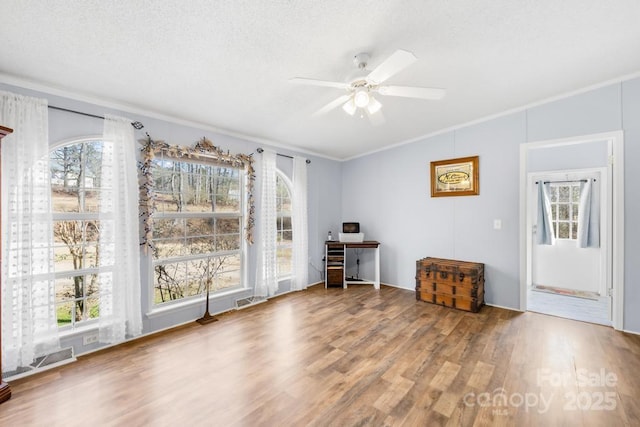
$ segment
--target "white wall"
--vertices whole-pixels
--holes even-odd
[[[343,167],[343,220],[357,220],[370,231],[367,237],[381,241],[381,282],[409,289],[415,288],[415,261],[426,256],[443,257],[486,263],[486,303],[519,309],[519,145],[523,143],[619,130],[625,131],[625,217],[627,222],[625,241],[625,329],[640,332],[640,312],[634,308],[640,303],[640,273],[634,265],[640,257],[640,227],[630,226],[631,218],[640,217],[640,181],[634,176],[635,166],[640,160],[640,79],[614,84],[431,137],[416,142],[347,161]],[[479,196],[431,198],[429,191],[429,162],[472,155],[480,156],[480,192]],[[502,219],[502,230],[492,229],[494,219]]]
[[[523,134],[525,126],[524,114],[520,113],[429,138],[422,141],[352,160],[343,165],[343,218],[359,221],[368,238],[381,241],[381,282],[409,289],[415,288],[415,260],[430,256],[486,263],[486,284],[491,303],[509,307],[517,306],[519,299],[518,274],[518,144],[524,141]],[[480,155],[480,196],[430,198],[430,161],[471,155]],[[502,230],[493,230],[493,219],[502,219]]]

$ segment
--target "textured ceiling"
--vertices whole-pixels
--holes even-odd
[[[407,0],[401,1],[289,0],[255,1],[83,0],[0,0],[3,22],[0,28],[0,81],[22,81],[68,91],[78,96],[175,117],[237,134],[338,159],[346,159],[518,107],[639,72],[640,68],[640,3],[636,0]],[[343,93],[339,89],[296,85],[287,80],[295,76],[346,82],[356,74],[352,56],[363,51],[371,54],[370,70],[399,48],[413,52],[419,60],[386,82],[390,84],[447,88],[447,97],[438,101],[379,96],[387,123],[375,127],[365,118],[348,116],[340,107],[320,117],[310,117],[313,112]]]

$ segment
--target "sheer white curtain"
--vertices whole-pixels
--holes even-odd
[[[276,190],[276,153],[265,149],[262,154],[261,190],[260,234],[258,242],[258,259],[257,280],[254,295],[258,297],[264,297],[272,295],[277,291],[278,284],[277,277],[277,231],[276,227],[277,221]]]
[[[0,91],[0,123],[13,129],[14,133],[4,139],[2,145],[2,338],[2,366],[5,371],[15,370],[19,366],[28,366],[34,359],[59,348],[58,329],[56,320],[53,254],[53,227],[51,209],[51,193],[49,167],[48,124],[47,101]]]
[[[547,183],[543,183],[541,179],[538,184],[538,199],[537,220],[536,243],[542,245],[555,245],[555,236],[553,230],[551,212],[551,207],[549,195],[550,185]]]
[[[577,246],[580,248],[596,248],[600,247],[600,200],[598,187],[592,184],[592,178],[586,181],[581,183],[580,200],[578,215]]]
[[[100,229],[100,259],[98,276],[100,293],[99,342],[108,343],[122,342],[127,336],[133,337],[141,334],[142,330],[140,291],[140,279],[138,201],[138,182],[134,131],[130,120],[114,116],[106,115],[104,120],[103,147],[101,177],[103,190],[101,195],[99,219]]]
[[[292,213],[293,252],[291,290],[297,290],[306,289],[308,282],[308,236],[307,213],[307,168],[306,159],[296,156],[293,160],[293,180]]]

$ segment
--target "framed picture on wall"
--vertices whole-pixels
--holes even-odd
[[[472,156],[463,158],[435,161],[431,162],[431,197],[479,195],[479,156]]]

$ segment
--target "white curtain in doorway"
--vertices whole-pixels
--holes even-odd
[[[259,297],[266,297],[275,294],[278,288],[277,271],[277,233],[276,178],[276,153],[270,150],[265,149],[262,154],[261,190],[260,230],[260,234],[258,238],[258,246],[257,281],[254,292],[254,296]]]
[[[538,185],[538,201],[537,218],[536,243],[540,245],[555,245],[555,237],[553,229],[552,220],[551,206],[549,194],[550,192],[550,185],[539,180]]]
[[[577,246],[580,248],[598,248],[600,245],[600,201],[598,187],[594,185],[591,178],[580,184],[580,201],[578,215]]]
[[[49,158],[47,101],[0,91],[0,124],[11,128],[15,131],[3,140],[2,147],[2,312],[2,367],[5,372],[15,370],[18,366],[29,366],[36,357],[43,356],[59,348],[58,328],[55,305],[55,294],[53,236]]]
[[[131,120],[105,114],[103,134],[103,147],[101,173],[102,189],[100,196],[99,226],[100,232],[100,254],[98,278],[100,294],[99,341],[105,343],[115,343],[124,341],[126,337],[134,337],[140,335],[142,330],[140,287],[139,228],[138,215],[139,209],[138,196],[139,192],[137,172],[135,138]]]
[[[306,289],[308,282],[308,237],[307,214],[307,168],[306,159],[301,157],[295,156],[293,160],[293,185],[292,208],[293,259],[292,266],[291,290],[297,290]]]

